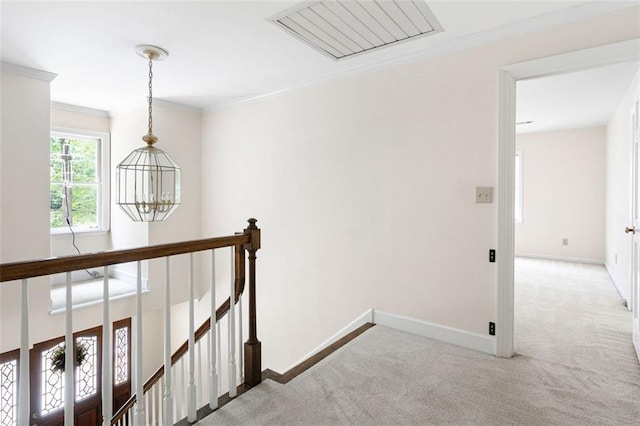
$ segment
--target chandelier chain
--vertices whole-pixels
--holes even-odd
[[[152,133],[152,123],[153,125],[152,118],[152,85],[153,71],[152,69],[153,61],[150,57],[149,62],[149,81],[148,88],[149,86],[148,107],[148,115],[149,113],[148,122],[148,134],[151,135]]]

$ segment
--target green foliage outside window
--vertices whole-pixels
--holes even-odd
[[[99,145],[98,140],[64,137],[58,135],[50,137],[50,228],[59,228],[67,226],[67,209],[69,209],[69,219],[72,226],[77,227],[98,227],[98,190],[99,182],[98,171]],[[62,156],[64,143],[68,143],[70,147],[72,174],[70,182],[64,182],[63,174],[64,162]]]

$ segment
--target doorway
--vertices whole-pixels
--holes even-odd
[[[65,362],[64,351],[65,344],[63,336],[35,344],[30,352],[30,410],[30,424],[57,426],[64,424],[64,410],[65,384],[64,366]],[[74,425],[102,425],[102,326],[92,328],[74,333],[73,337],[74,345]],[[113,323],[113,373],[114,377],[113,402],[114,411],[124,404],[131,394],[131,319],[127,318]]]
[[[498,265],[497,304],[496,355],[502,357],[511,357],[514,352],[514,293],[515,183],[515,137],[516,81],[570,72],[628,61],[640,61],[640,40],[637,39],[594,48],[508,66],[501,69],[499,73],[499,142],[498,229]]]

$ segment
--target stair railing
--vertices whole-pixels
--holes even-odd
[[[0,265],[0,283],[21,280],[21,332],[18,367],[18,385],[17,418],[15,424],[30,425],[29,376],[29,314],[28,293],[29,279],[66,272],[65,333],[65,383],[73,383],[73,330],[71,272],[96,267],[104,267],[102,409],[103,425],[132,424],[136,425],[155,424],[171,425],[185,417],[190,424],[197,420],[199,403],[207,399],[208,403],[203,410],[216,410],[223,385],[221,335],[221,321],[226,318],[228,345],[226,350],[228,357],[227,398],[236,397],[239,371],[240,383],[250,387],[261,383],[261,344],[257,338],[256,321],[256,253],[260,246],[260,232],[255,219],[249,219],[249,226],[241,233],[229,236],[100,253],[4,264]],[[135,393],[113,417],[111,391],[113,385],[111,354],[112,338],[110,326],[108,283],[108,266],[137,261],[135,349]],[[165,257],[166,260],[165,277],[164,365],[158,369],[145,384],[142,379],[143,364],[142,325],[142,282],[141,261]],[[188,340],[171,355],[171,334],[170,257],[189,253],[189,325]],[[195,330],[194,288],[195,284],[193,253],[211,251],[211,276],[210,301],[211,317]],[[216,308],[215,261],[215,250],[233,246],[234,255],[231,259],[230,297]],[[249,280],[248,285],[248,340],[242,346],[242,297],[245,287],[245,253],[248,253]],[[64,424],[74,424],[74,386],[65,386]],[[207,352],[205,368],[202,362],[202,352]],[[239,337],[236,353],[236,333]]]

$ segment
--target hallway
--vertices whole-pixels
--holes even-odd
[[[631,313],[624,306],[604,267],[599,265],[524,258],[515,258],[515,327],[514,344],[516,353],[567,365],[596,365],[600,368],[613,369],[612,374],[629,369],[631,373],[639,367],[631,340]]]
[[[630,314],[622,305],[603,267],[525,259],[517,259],[516,304],[516,338],[518,354],[509,360],[379,326],[374,327],[285,385],[267,380],[199,423],[204,425],[233,424],[271,425],[388,424],[523,425],[633,425],[640,416],[640,366],[633,351],[630,333]]]

